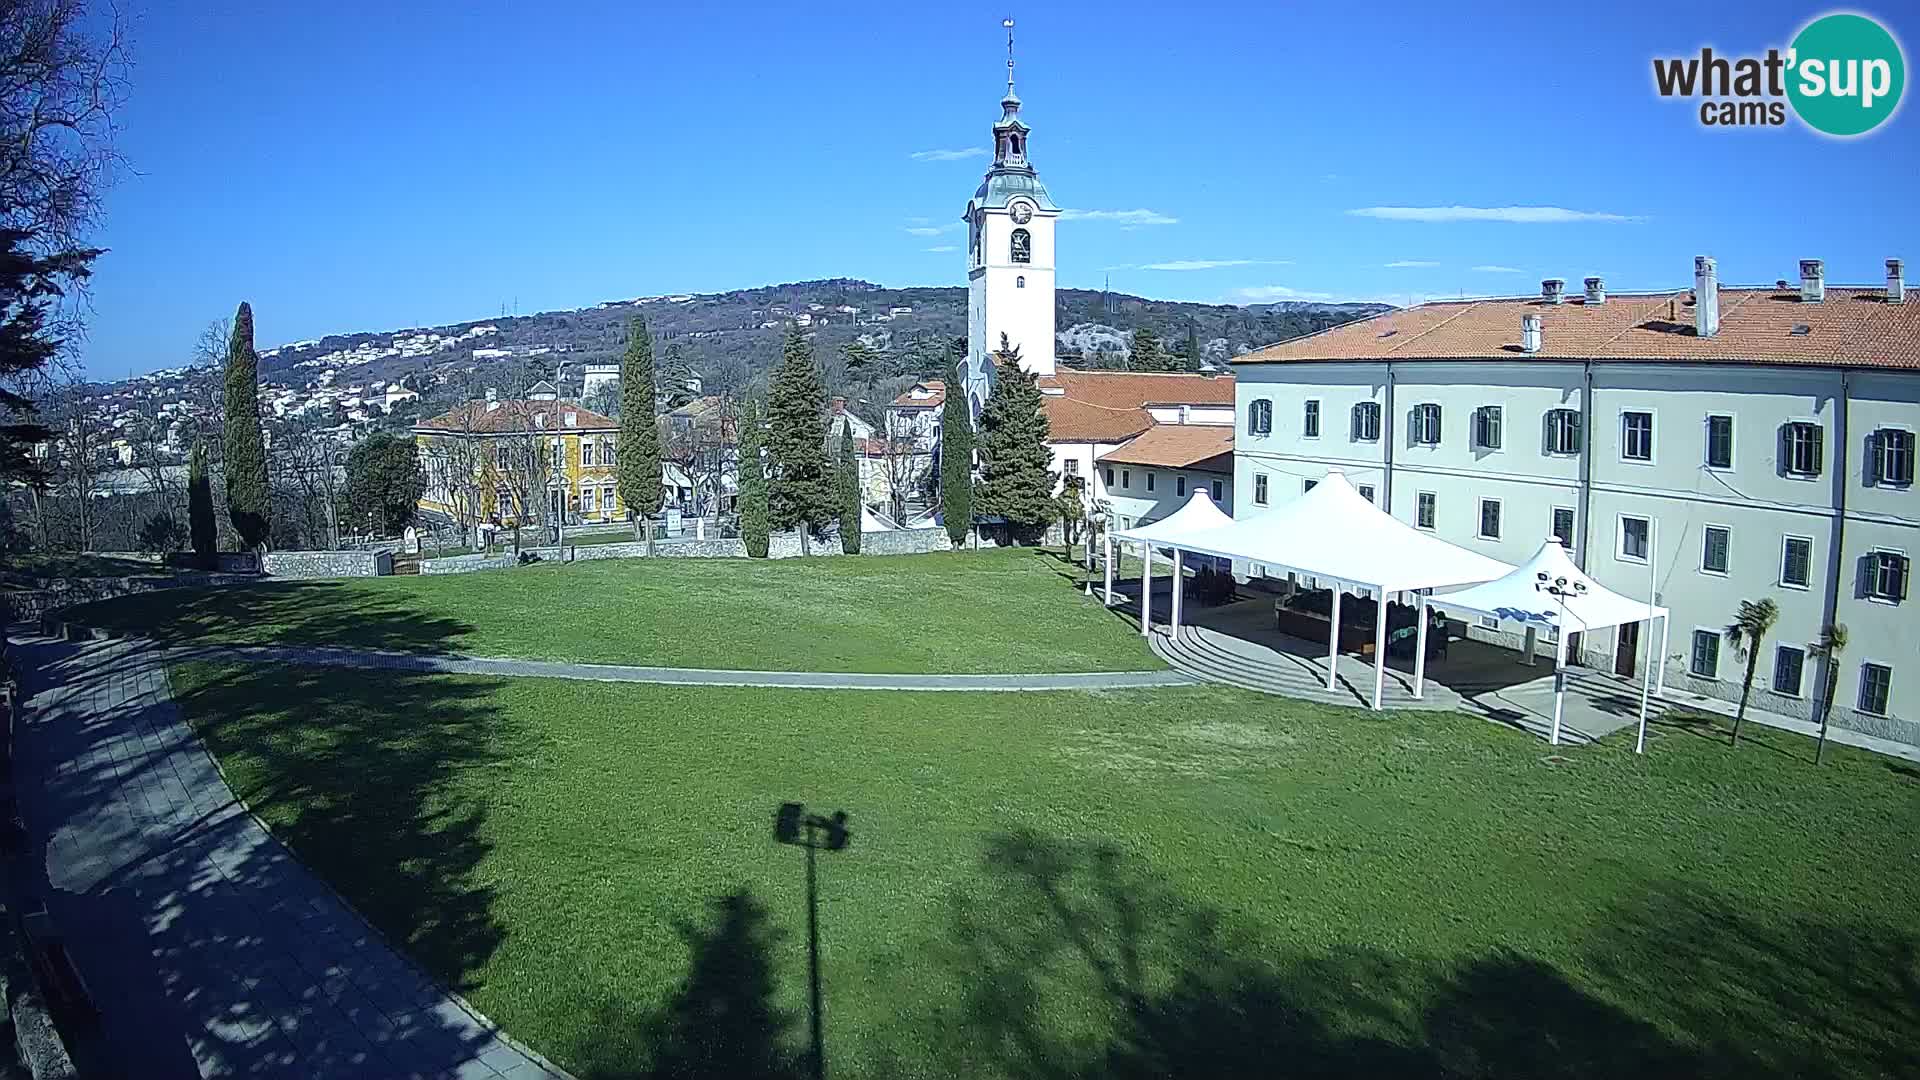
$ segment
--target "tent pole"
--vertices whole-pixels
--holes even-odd
[[[1421,699],[1423,694],[1425,661],[1428,635],[1428,600],[1426,594],[1420,593],[1418,597],[1418,626],[1416,642],[1416,656],[1414,668],[1413,698]]]
[[[1657,551],[1658,523],[1657,518],[1650,521],[1649,570],[1649,582],[1648,603],[1651,618],[1651,609],[1657,602],[1657,574],[1655,568],[1655,559]],[[1664,667],[1669,645],[1670,615],[1661,617],[1661,650],[1658,658],[1659,664],[1656,674],[1656,691],[1664,694]]]
[[[1111,609],[1113,602],[1114,567],[1113,560],[1113,546],[1111,533],[1102,529],[1105,582],[1105,605]]]
[[[1565,685],[1566,647],[1569,635],[1563,625],[1555,647],[1555,688],[1554,707],[1550,739],[1550,745],[1559,745],[1561,732]]]
[[[1336,689],[1341,597],[1342,589],[1337,581],[1332,590],[1332,600],[1330,629],[1328,690]]]
[[[1650,614],[1642,624],[1646,656],[1645,665],[1643,670],[1635,753],[1640,754],[1644,753],[1649,696],[1653,674],[1652,670],[1653,652],[1652,629],[1652,618]]]
[[[1151,582],[1153,559],[1151,543],[1143,540],[1142,546],[1143,570],[1141,608],[1141,632],[1144,637],[1150,634],[1151,620]]]
[[[1183,550],[1175,546],[1172,557],[1173,589],[1171,601],[1170,635],[1178,637],[1183,606]]]
[[[1386,633],[1388,608],[1387,603],[1387,594],[1384,588],[1376,588],[1375,666],[1375,674],[1372,707],[1375,711],[1380,711],[1382,704],[1384,681]]]

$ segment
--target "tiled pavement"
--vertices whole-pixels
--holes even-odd
[[[109,1074],[164,1080],[192,1077],[443,1078],[524,1080],[565,1076],[516,1046],[405,960],[241,808],[171,699],[159,653],[136,642],[67,643],[32,639],[16,648],[30,695],[16,737],[15,777],[32,848],[15,888],[43,898],[103,1013],[96,1051]]]
[[[196,645],[169,648],[166,653],[168,660],[209,659],[447,673],[703,686],[929,691],[1043,691],[1140,688],[1191,685],[1198,681],[1174,670],[1032,674],[891,674],[757,671],[592,664],[496,658],[438,656],[326,646],[242,646]]]

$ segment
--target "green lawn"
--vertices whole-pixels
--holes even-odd
[[[1840,747],[1816,769],[1810,740],[1762,729],[1731,753],[1722,729],[1662,724],[1644,759],[1617,740],[1554,757],[1537,740],[1464,717],[1324,709],[1216,688],[1093,694],[908,694],[698,689],[198,664],[175,669],[174,687],[243,798],[374,921],[510,1031],[587,1080],[658,1075],[801,1076],[807,1029],[806,900],[802,851],[772,841],[774,808],[785,799],[852,814],[852,846],[820,857],[819,909],[827,1066],[834,1077],[1306,1076],[1859,1077],[1912,1073],[1920,1052],[1920,769]]]
[[[164,591],[100,602],[75,609],[76,621],[170,641],[325,644],[572,661],[772,670],[981,673],[1160,669],[1162,665],[1125,621],[1073,591],[1072,570],[1052,554],[1026,549],[893,557],[767,560],[662,558],[537,565],[476,573]]]

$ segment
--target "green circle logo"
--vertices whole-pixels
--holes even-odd
[[[1870,132],[1896,111],[1904,88],[1905,63],[1901,48],[1890,32],[1873,19],[1850,13],[1824,15],[1807,25],[1792,42],[1789,58],[1788,97],[1797,115],[1814,130],[1833,136],[1850,137]]]

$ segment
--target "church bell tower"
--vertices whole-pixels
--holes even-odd
[[[1028,153],[1029,126],[1019,117],[1021,102],[1014,90],[1013,21],[1008,18],[1007,90],[1000,103],[1003,115],[993,126],[994,160],[962,216],[968,231],[969,314],[965,388],[976,417],[994,383],[993,355],[1003,339],[1019,350],[1021,368],[1045,377],[1055,372],[1055,224],[1059,211],[1031,165]]]

